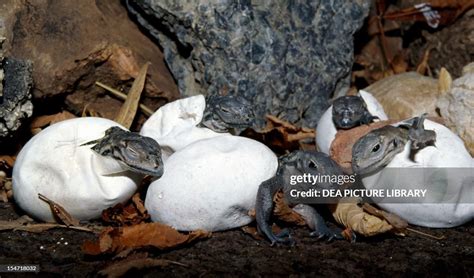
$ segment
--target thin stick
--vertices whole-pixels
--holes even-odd
[[[96,84],[96,85],[108,91],[114,95],[115,96],[123,100],[125,100],[127,96],[123,93],[113,88],[98,81],[94,83]],[[149,108],[143,104],[139,104],[139,107],[146,116],[150,116],[154,113],[152,109]]]
[[[407,227],[406,230],[428,237],[436,240],[441,240],[445,238],[445,236],[436,237],[436,236],[426,233],[410,228]]]

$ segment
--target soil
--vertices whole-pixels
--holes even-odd
[[[183,266],[174,264],[164,267],[157,267],[138,270],[132,269],[126,275],[151,277],[170,276],[283,276],[294,275],[317,276],[378,276],[383,275],[400,276],[461,277],[474,277],[474,221],[460,227],[449,229],[433,229],[414,227],[418,230],[438,236],[445,236],[443,240],[436,240],[414,234],[403,237],[387,235],[370,238],[360,238],[354,243],[341,240],[332,242],[318,241],[310,237],[308,229],[301,227],[290,227],[292,235],[297,239],[297,245],[292,247],[284,246],[271,247],[267,241],[255,239],[239,229],[225,232],[214,233],[212,237],[177,249],[165,251],[147,250],[149,257],[171,260],[187,265]],[[83,254],[81,246],[84,241],[95,239],[95,235],[89,233],[64,229],[55,229],[40,233],[33,233],[18,231],[0,231],[0,264],[39,264],[41,270],[40,274],[28,273],[0,273],[0,277],[50,276],[93,277],[98,276],[98,272],[112,262],[113,257],[88,257]],[[12,203],[1,203],[0,208],[0,220],[15,219],[19,217]]]

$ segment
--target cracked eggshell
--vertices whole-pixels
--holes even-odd
[[[316,142],[319,150],[324,153],[329,154],[331,145],[335,137],[337,132],[336,128],[332,119],[332,104],[323,114],[318,123],[316,130]],[[364,100],[367,106],[368,111],[374,116],[378,116],[381,121],[388,119],[381,104],[369,93],[362,90],[359,91],[360,95]]]
[[[80,220],[87,220],[100,217],[102,210],[128,200],[137,189],[137,181],[135,175],[124,171],[115,160],[102,157],[91,150],[91,145],[79,146],[86,142],[102,138],[106,129],[116,125],[122,128],[118,123],[106,119],[89,117],[66,120],[50,126],[36,135],[23,147],[16,160],[13,171],[13,191],[15,201],[25,212],[31,216],[44,221],[53,222],[54,218],[49,205],[38,198],[38,192],[62,206],[74,217]],[[112,175],[106,175],[121,171],[123,173]]]
[[[256,141],[238,136],[225,135],[208,139],[200,140],[174,153],[165,163],[164,175],[150,185],[145,201],[145,205],[153,221],[160,222],[171,226],[179,230],[188,231],[202,229],[209,231],[217,231],[229,229],[249,224],[254,219],[248,215],[248,211],[255,208],[256,197],[258,189],[261,183],[275,175],[278,164],[277,157],[268,147]]]
[[[413,161],[409,158],[410,150],[410,143],[406,145],[404,151],[396,155],[392,161],[383,169],[372,175],[363,178],[363,183],[366,188],[385,188],[425,189],[422,187],[428,187],[432,190],[436,185],[439,192],[450,192],[453,201],[442,203],[435,201],[424,203],[378,203],[380,207],[398,215],[412,224],[435,228],[444,228],[457,226],[466,223],[474,218],[474,203],[472,202],[474,194],[474,175],[472,171],[465,171],[467,175],[459,175],[457,171],[448,172],[432,182],[426,182],[423,176],[405,175],[400,172],[396,176],[390,175],[394,172],[388,172],[387,168],[432,168],[436,170],[435,174],[443,173],[443,168],[474,168],[474,161],[465,147],[463,141],[447,127],[430,120],[425,120],[424,125],[425,129],[434,130],[437,135],[435,146],[427,146],[416,153]]]
[[[202,120],[206,104],[205,99],[203,95],[198,95],[171,102],[159,108],[144,124],[140,131],[141,135],[153,138],[161,145],[164,162],[174,152],[181,149],[190,144],[198,140],[224,135],[229,133],[218,133],[206,128],[196,127]]]

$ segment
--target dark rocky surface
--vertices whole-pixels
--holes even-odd
[[[349,84],[349,75],[353,60],[353,34],[361,26],[369,8],[369,1],[346,1],[342,0],[330,1],[236,1],[214,0],[204,2],[196,1],[153,0],[130,0],[126,2],[131,14],[143,28],[156,38],[163,49],[166,61],[174,77],[177,81],[181,94],[185,96],[199,94],[241,94],[255,103],[259,126],[263,125],[263,114],[270,113],[288,121],[308,127],[316,126],[318,119],[328,106],[328,101],[333,93],[345,92]]]
[[[3,68],[4,75],[3,82],[3,91],[0,100],[0,140],[3,138],[12,136],[14,132],[21,126],[22,121],[31,116],[33,112],[33,106],[31,102],[31,88],[33,84],[33,80],[31,75],[32,67],[31,62],[12,58],[5,58],[0,63],[0,68]]]

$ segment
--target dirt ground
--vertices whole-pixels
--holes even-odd
[[[202,240],[181,248],[167,251],[147,250],[150,258],[166,259],[181,263],[186,266],[172,264],[165,267],[158,267],[129,271],[127,275],[151,277],[190,276],[283,276],[294,275],[317,276],[351,276],[355,277],[388,275],[392,276],[469,277],[474,277],[474,221],[454,229],[431,229],[416,227],[416,229],[438,236],[445,236],[444,240],[436,240],[413,234],[406,237],[400,237],[389,235],[371,238],[358,238],[357,242],[352,244],[346,241],[323,242],[309,237],[309,229],[290,227],[292,233],[297,240],[297,245],[293,247],[277,246],[271,247],[267,241],[255,239],[240,230],[215,233],[210,239]],[[39,264],[41,269],[40,274],[28,273],[0,273],[0,277],[48,276],[93,277],[98,276],[98,271],[104,268],[112,261],[112,257],[85,257],[80,247],[85,240],[95,238],[94,234],[63,229],[56,229],[37,234],[19,231],[0,231],[0,264]],[[17,219],[19,216],[11,203],[1,203],[0,208],[0,220]]]

